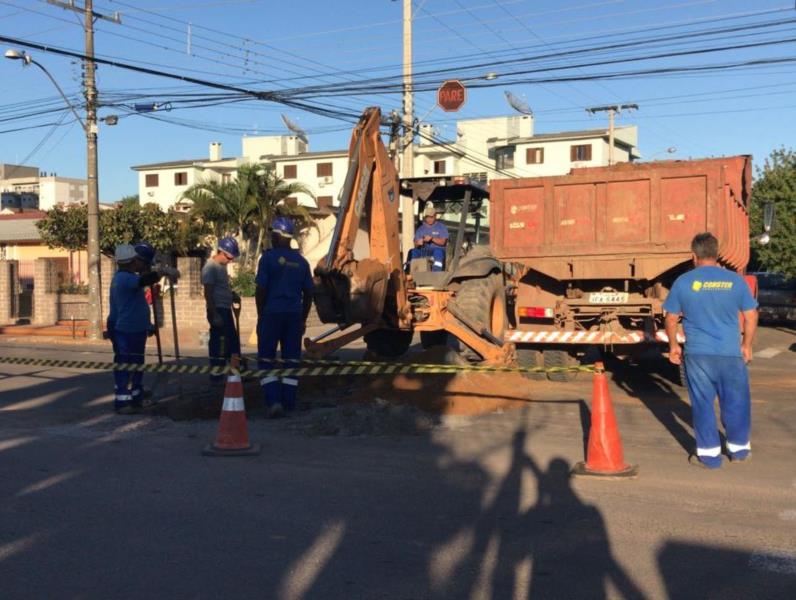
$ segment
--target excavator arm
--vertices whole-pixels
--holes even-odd
[[[410,328],[410,321],[406,298],[406,279],[403,271],[399,235],[399,177],[381,139],[381,110],[375,106],[365,110],[353,132],[349,148],[349,165],[340,199],[339,215],[332,236],[328,253],[315,268],[314,302],[322,322],[349,325],[357,323],[374,328],[383,325],[395,328]]]

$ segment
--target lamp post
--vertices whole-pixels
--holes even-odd
[[[87,141],[87,181],[88,243],[89,301],[89,338],[100,339],[102,334],[102,314],[100,272],[99,223],[99,204],[98,200],[96,90],[87,88],[86,99],[87,119],[83,120],[57,82],[45,67],[24,51],[9,49],[4,54],[5,58],[22,61],[23,67],[33,64],[43,71],[54,85],[83,128]],[[89,62],[87,66],[93,67],[93,63]]]

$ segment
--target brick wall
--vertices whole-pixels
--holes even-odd
[[[0,260],[0,325],[10,324],[14,321],[16,305],[18,301],[19,286],[18,277],[18,261],[14,260]]]
[[[59,265],[55,260],[47,258],[40,258],[35,260],[34,271],[34,308],[33,323],[37,325],[53,325],[57,319],[57,296]]]
[[[68,294],[57,294],[57,320],[69,320],[73,318],[76,320],[88,320],[89,304],[88,295]]]

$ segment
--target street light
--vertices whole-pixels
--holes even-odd
[[[83,128],[87,141],[87,178],[88,182],[87,195],[88,245],[89,297],[89,336],[93,339],[100,339],[102,332],[102,313],[100,275],[99,216],[97,164],[97,150],[96,93],[87,86],[86,101],[87,119],[83,120],[60,86],[46,68],[24,51],[9,48],[3,55],[9,59],[22,61],[23,67],[33,64],[43,71],[54,85]]]

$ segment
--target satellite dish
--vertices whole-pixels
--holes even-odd
[[[509,91],[504,91],[505,96],[508,103],[513,109],[522,114],[533,116],[533,112],[526,100],[521,98]]]
[[[298,138],[306,144],[308,144],[308,140],[306,132],[297,124],[290,119],[285,115],[281,113],[281,117],[286,127],[292,132],[296,134]]]

